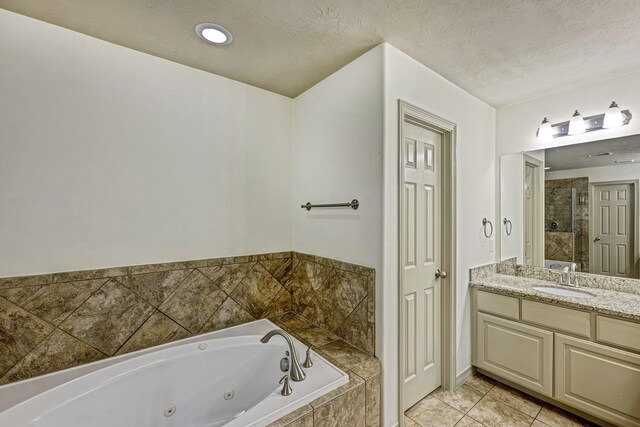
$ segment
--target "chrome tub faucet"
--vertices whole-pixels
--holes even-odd
[[[275,329],[267,333],[260,341],[263,343],[267,343],[275,335],[279,335],[283,337],[287,342],[291,356],[290,378],[295,382],[302,381],[305,379],[306,375],[299,363],[296,350],[290,335],[283,330],[279,329]]]

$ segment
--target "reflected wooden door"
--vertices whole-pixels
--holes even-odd
[[[438,387],[441,383],[441,300],[440,279],[435,276],[441,263],[441,162],[442,134],[405,122],[403,130],[404,140],[402,144],[403,176],[403,187],[401,197],[401,228],[400,251],[402,282],[402,305],[401,334],[403,365],[403,406],[407,409]]]
[[[594,223],[592,267],[591,272],[601,274],[622,277],[630,277],[633,271],[634,233],[634,184],[594,184],[593,219]]]

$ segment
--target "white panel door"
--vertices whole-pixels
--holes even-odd
[[[592,273],[623,277],[630,277],[632,273],[634,245],[633,239],[634,233],[634,189],[632,184],[608,184],[606,185],[594,185],[593,218],[594,223]]]
[[[534,265],[534,237],[535,227],[534,223],[535,215],[535,205],[534,200],[536,188],[535,187],[535,167],[529,164],[525,164],[524,186],[523,190],[524,202],[524,265]]]
[[[442,139],[440,134],[405,122],[403,131],[404,139],[402,143],[403,183],[401,199],[401,230],[400,249],[403,290],[402,294],[403,314],[401,328],[404,363],[404,373],[403,403],[405,410],[441,385],[440,336],[440,280],[435,277],[441,261],[441,196],[441,149]]]

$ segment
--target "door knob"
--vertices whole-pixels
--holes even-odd
[[[594,240],[594,242],[597,242],[601,240],[600,237],[596,237]]]
[[[439,270],[441,269],[436,269],[435,276],[438,279],[443,278],[441,279],[446,279],[447,275],[448,274],[444,271]]]

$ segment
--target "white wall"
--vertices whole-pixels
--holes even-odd
[[[499,198],[500,202],[500,214],[497,220],[497,226],[500,231],[496,236],[500,246],[499,259],[504,260],[515,257],[518,264],[524,263],[524,246],[523,242],[524,236],[524,154],[541,161],[544,168],[545,154],[544,150],[507,154],[500,156]],[[507,235],[505,226],[502,221],[505,217],[511,221],[511,234]],[[541,199],[541,205],[544,206],[544,188],[542,188]]]
[[[397,155],[398,116],[397,101],[401,99],[457,124],[457,188],[457,215],[456,219],[457,237],[457,356],[456,366],[459,374],[471,366],[470,303],[468,285],[468,268],[494,262],[493,243],[484,237],[482,229],[482,218],[487,217],[495,223],[496,156],[495,151],[495,109],[469,94],[392,46],[384,44],[385,84],[384,213],[383,315],[384,319],[383,343],[384,389],[384,425],[388,426],[398,421],[397,404],[397,313],[397,223],[397,178],[398,174]]]
[[[291,250],[292,198],[291,169],[287,166],[292,160],[291,136],[292,100],[237,82],[134,51],[0,9],[0,253],[0,277],[70,270],[286,250]]]
[[[524,257],[523,235],[524,205],[523,195],[524,181],[524,162],[523,153],[515,153],[500,156],[500,199],[501,213],[498,219],[498,227],[500,231],[501,251],[500,256],[502,260],[517,257],[517,263],[522,264]],[[511,234],[507,236],[505,227],[501,222],[504,217],[508,219],[512,222]]]
[[[635,72],[618,78],[560,92],[556,94],[521,103],[499,108],[497,112],[496,130],[498,155],[509,153],[519,152],[605,139],[636,134],[640,134],[640,120],[638,116],[640,112],[640,72]],[[568,120],[577,108],[584,116],[604,113],[613,99],[623,109],[629,109],[634,116],[628,125],[619,128],[587,133],[580,135],[564,137],[545,143],[538,142],[536,138],[536,132],[540,123],[545,116],[553,123],[562,122]]]
[[[383,118],[383,48],[381,44],[355,60],[296,98],[294,102],[293,159],[293,250],[300,251],[376,268],[376,323],[376,353],[381,359],[386,369],[391,369],[385,362],[382,353],[383,334],[382,321],[382,289],[383,171]],[[351,201],[354,197],[361,203],[358,211],[347,208],[307,210],[298,206],[308,201],[312,203],[335,203]],[[384,399],[391,399],[384,387]]]
[[[294,226],[293,237],[294,250],[372,267],[380,271],[382,260],[382,206],[383,80],[382,46],[378,46],[341,69],[296,98],[294,102],[293,163]],[[299,205],[307,203],[340,203],[350,201],[355,198],[360,201],[358,211],[347,208],[302,210]]]
[[[576,169],[552,171],[545,172],[545,180],[564,179],[568,178],[589,177],[589,183],[625,180],[635,180],[640,179],[640,164],[625,164],[621,165],[615,165],[607,166]]]

